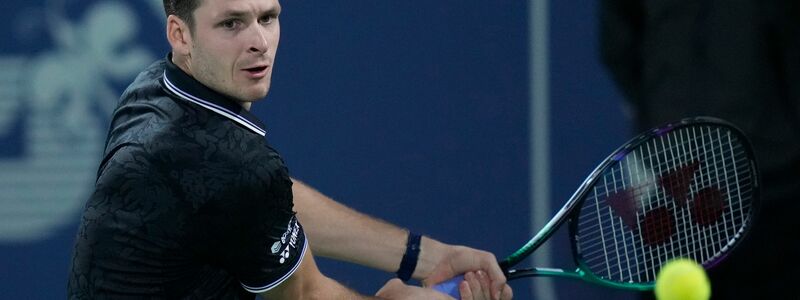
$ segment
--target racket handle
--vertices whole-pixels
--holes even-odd
[[[459,287],[460,283],[464,280],[464,275],[460,275],[444,282],[438,284],[433,287],[433,289],[450,296],[458,300],[461,300],[460,296]]]

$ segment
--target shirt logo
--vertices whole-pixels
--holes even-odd
[[[280,251],[282,244],[280,241],[276,241],[271,247],[271,250],[272,254],[276,254]]]
[[[292,218],[287,225],[287,229],[282,236],[280,241],[276,242],[273,246],[273,253],[276,253],[278,251],[274,251],[276,245],[280,247],[280,246],[284,246],[284,247],[280,254],[279,259],[279,263],[282,264],[286,262],[290,258],[291,254],[291,249],[297,249],[297,242],[300,231],[300,225],[295,216]]]

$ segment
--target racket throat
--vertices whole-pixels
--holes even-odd
[[[585,272],[579,268],[572,272],[567,272],[562,269],[554,268],[529,268],[531,269],[511,270],[508,271],[508,276],[509,280],[527,277],[537,277],[541,276],[552,277],[556,277],[569,278],[581,280],[585,280]]]

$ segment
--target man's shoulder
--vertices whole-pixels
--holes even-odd
[[[129,92],[138,88],[143,85],[153,84],[160,81],[166,68],[166,60],[162,58],[153,62],[147,67],[141,71],[127,88],[123,94],[123,96]]]
[[[161,82],[166,63],[164,58],[153,63],[142,71],[123,93],[111,119],[107,148],[113,148],[121,144],[131,143],[140,144],[148,144],[154,139],[160,139],[165,138],[163,133],[175,131],[177,120],[186,116],[185,108],[174,100],[171,95],[164,90]]]
[[[183,160],[190,160],[194,158],[215,159],[230,162],[237,162],[262,159],[271,154],[262,137],[248,132],[226,118],[204,108],[178,98],[164,88],[164,73],[167,66],[167,61],[163,59],[155,62],[142,71],[122,95],[121,101],[112,118],[107,144],[107,156],[114,148],[124,144],[137,144],[147,148],[149,153],[160,154],[169,154],[168,157]]]
[[[166,62],[163,58],[156,61],[139,73],[132,83],[127,87],[120,98],[121,104],[127,101],[143,98],[149,94],[161,94],[156,92],[161,89],[160,81],[166,66]]]

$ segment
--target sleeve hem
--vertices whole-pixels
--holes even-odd
[[[278,279],[272,282],[262,286],[249,286],[241,282],[240,283],[243,288],[247,291],[256,294],[265,292],[270,290],[279,285],[285,281],[294,274],[299,267],[303,260],[308,246],[308,242],[306,238],[303,245],[302,253],[300,257],[290,271],[285,274]]]

